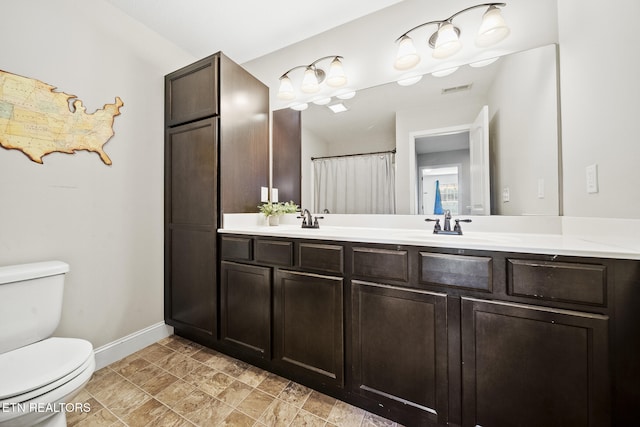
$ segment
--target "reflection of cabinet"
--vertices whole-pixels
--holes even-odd
[[[405,289],[366,282],[352,281],[352,340],[353,362],[352,367],[354,392],[369,397],[385,407],[391,403],[403,406],[414,415],[414,421],[422,419],[436,423],[439,415],[445,414],[441,421],[446,422],[448,391],[447,348],[446,295],[418,290]]]
[[[274,354],[275,362],[298,375],[311,378],[316,381],[341,387],[343,383],[344,360],[343,353],[343,278],[294,271],[278,270],[276,274],[274,306],[275,315],[274,330]]]
[[[218,53],[165,76],[165,321],[181,333],[210,344],[217,339],[217,230],[221,225],[221,215],[225,212],[254,212],[260,200],[260,187],[268,185],[268,88],[222,54]],[[241,94],[244,102],[237,102]]]
[[[608,320],[605,316],[525,305],[462,298],[463,399],[463,426],[488,426],[513,425],[515,419],[518,426],[604,426],[610,424],[607,414],[609,410],[608,351]]]
[[[301,155],[302,146],[301,139],[301,112],[287,108],[279,110],[273,111],[272,115],[273,125],[272,137],[273,148],[272,153],[273,159],[272,163],[273,173],[273,187],[278,189],[278,198],[282,201],[287,201],[292,200],[298,204],[301,204],[301,176],[302,172],[301,167],[302,162]]]

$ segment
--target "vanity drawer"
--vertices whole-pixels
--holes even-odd
[[[531,260],[508,259],[508,291],[510,295],[529,297],[544,300],[602,306],[606,306],[606,265]]]
[[[407,251],[401,250],[392,250],[357,247],[353,249],[353,274],[356,276],[377,279],[383,279],[408,282],[408,255]]]
[[[344,268],[343,246],[339,245],[323,244],[300,243],[298,249],[300,268],[307,269],[318,270],[332,273],[343,274]]]
[[[221,239],[221,259],[250,261],[252,258],[252,239],[243,237],[233,237],[223,236]]]
[[[293,266],[293,242],[261,239],[256,239],[254,243],[254,247],[255,261],[261,263],[272,264],[282,266]]]
[[[420,276],[419,281],[423,284],[431,284],[442,285],[465,288],[488,292],[492,292],[492,258],[488,257],[461,255],[443,254],[439,254],[424,252],[420,252]]]

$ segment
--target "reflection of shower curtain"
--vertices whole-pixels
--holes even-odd
[[[382,153],[318,159],[313,159],[314,179],[314,212],[321,212],[325,209],[332,213],[387,214],[395,213],[395,174],[393,158],[393,153]]]

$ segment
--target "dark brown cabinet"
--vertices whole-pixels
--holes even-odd
[[[407,426],[597,426],[632,425],[636,416],[638,375],[640,314],[633,302],[640,301],[640,262],[632,261],[460,249],[225,234],[221,236],[220,339],[212,347]],[[198,239],[177,237],[174,242],[178,251],[195,266],[202,262],[197,253],[210,249],[189,249],[189,243]],[[192,322],[201,321],[209,308],[195,306],[197,310],[180,312]]]
[[[206,343],[214,343],[218,336],[217,312],[218,278],[217,229],[221,227],[222,214],[234,212],[255,212],[260,200],[260,186],[268,186],[268,88],[220,52],[165,76],[165,321],[179,332]],[[237,102],[241,94],[244,102]]]
[[[165,255],[170,261],[165,264],[165,316],[173,326],[187,325],[195,332],[212,336],[216,328],[216,265],[217,193],[211,190],[217,187],[217,141],[216,137],[217,121],[211,118],[169,129],[166,133],[166,156],[171,162],[171,167],[166,170],[166,217],[171,219],[165,225]]]
[[[407,417],[415,423],[447,424],[448,386],[447,353],[447,295],[413,289],[404,289],[390,286],[353,280],[351,287],[352,303],[352,379],[354,392],[373,400],[383,407],[394,405],[404,408]]]
[[[271,283],[271,268],[267,267],[248,265],[222,261],[221,266],[220,295],[220,318],[221,328],[220,339],[230,346],[235,346],[239,350],[263,358],[270,358],[271,352],[271,300],[272,296]]]
[[[582,426],[606,426],[611,424],[610,411],[608,344],[608,320],[606,316],[509,303],[462,298],[463,414],[463,426]]]
[[[274,298],[274,363],[301,378],[307,378],[313,382],[342,387],[344,382],[343,315],[343,278],[294,271],[278,270],[275,275]]]

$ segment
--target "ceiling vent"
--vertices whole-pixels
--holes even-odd
[[[441,94],[448,94],[463,91],[470,90],[472,86],[472,82],[468,84],[453,87],[445,88],[442,89]]]

